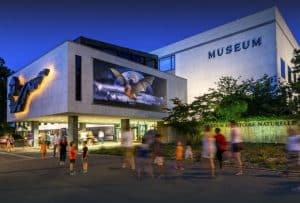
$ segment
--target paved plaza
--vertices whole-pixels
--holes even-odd
[[[0,150],[0,188],[1,202],[9,203],[12,202],[38,203],[47,202],[51,203],[68,202],[76,203],[79,202],[129,202],[133,203],[138,202],[176,202],[180,203],[195,202],[228,202],[232,203],[239,202],[263,203],[272,202],[299,202],[300,196],[300,192],[292,191],[296,186],[300,185],[300,178],[296,177],[286,178],[279,176],[277,172],[258,170],[246,170],[246,174],[242,176],[233,176],[234,169],[229,167],[225,168],[224,172],[213,179],[209,177],[209,173],[204,164],[197,163],[193,165],[187,166],[186,170],[182,173],[177,172],[172,168],[173,163],[168,161],[167,170],[167,174],[165,178],[157,179],[146,178],[142,180],[137,180],[132,171],[120,168],[120,157],[114,156],[94,155],[90,155],[90,165],[89,172],[86,176],[77,171],[76,176],[69,176],[67,168],[58,165],[58,159],[49,157],[45,160],[41,160],[38,153],[33,151],[25,151],[20,150],[9,154]],[[78,170],[80,169],[80,164],[78,164]]]

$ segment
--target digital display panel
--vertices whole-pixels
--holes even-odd
[[[100,60],[94,58],[94,78],[93,85],[94,90],[93,99],[95,104],[100,104],[115,105],[125,107],[130,107],[143,109],[147,110],[162,111],[163,108],[166,107],[166,80],[152,75],[148,74],[126,67],[117,65]]]

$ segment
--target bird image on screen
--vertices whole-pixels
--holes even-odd
[[[152,76],[148,76],[142,77],[144,76],[139,76],[139,74],[133,71],[129,71],[125,74],[120,73],[117,69],[111,68],[110,69],[118,82],[122,86],[124,86],[124,91],[125,95],[132,99],[136,100],[137,99],[137,95],[141,92],[145,92],[149,86],[151,86],[155,78]]]

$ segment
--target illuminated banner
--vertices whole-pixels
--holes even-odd
[[[40,71],[37,77],[34,78],[30,80],[23,85],[20,82],[19,78],[17,77],[12,77],[10,80],[9,84],[8,99],[10,102],[9,106],[10,108],[10,113],[15,113],[24,111],[24,109],[26,105],[28,97],[32,92],[38,88],[38,87],[42,82],[44,78],[48,75],[50,70],[49,69],[45,69],[41,71]]]
[[[127,67],[119,66],[114,64],[99,60],[94,59],[94,104],[104,104],[138,108],[150,110],[161,111],[163,107],[166,107],[166,80],[155,76],[137,71]]]

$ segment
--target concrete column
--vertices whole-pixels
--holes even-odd
[[[123,132],[127,127],[130,128],[130,120],[128,119],[121,119],[121,132]]]
[[[68,140],[69,142],[73,141],[74,142],[76,147],[78,147],[78,116],[68,116]]]
[[[38,141],[39,133],[39,122],[37,121],[32,121],[31,124],[31,133],[32,133],[34,138],[33,145],[34,147],[38,147],[39,145],[39,139]]]

